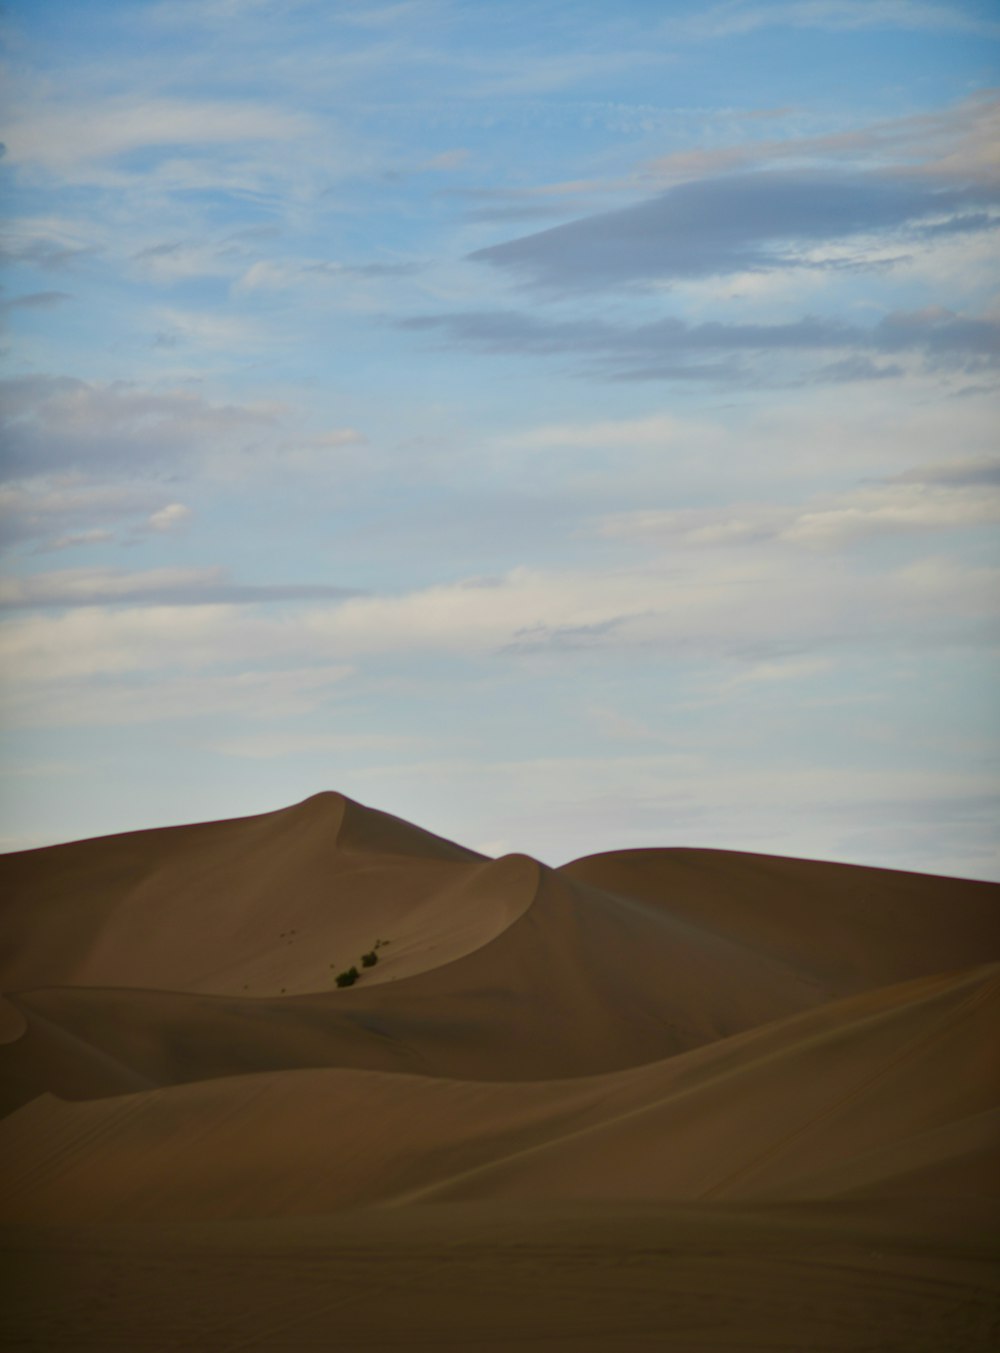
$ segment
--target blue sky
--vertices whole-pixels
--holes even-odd
[[[6,5],[4,323],[3,848],[272,809],[331,787],[491,853],[526,850],[553,864],[597,849],[705,844],[999,879],[996,666],[1000,492],[995,396],[1000,339],[996,239],[1000,208],[999,18],[992,4],[882,0],[727,0],[723,2],[175,0]]]

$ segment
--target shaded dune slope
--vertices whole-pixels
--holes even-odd
[[[564,866],[561,872],[576,883],[594,886],[618,897],[640,900],[753,949],[797,970],[804,968],[840,990],[861,990],[914,975],[980,963],[986,958],[1000,958],[1000,909],[997,884],[842,864],[722,850],[673,848],[611,852],[585,857]]]
[[[318,1213],[360,1205],[475,1200],[568,1200],[585,1193],[593,1199],[757,1201],[867,1194],[881,1197],[1000,1193],[996,1136],[1000,1097],[995,1032],[1000,1004],[1000,964],[963,973],[927,978],[831,1004],[657,1063],[625,1071],[561,1082],[500,1084],[348,1070],[302,1071],[229,1078],[75,1104],[43,1096],[0,1123],[0,1151],[22,1163],[0,1192],[0,1216],[10,1221],[183,1220]]]

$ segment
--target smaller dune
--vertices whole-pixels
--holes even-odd
[[[935,1139],[949,1180],[965,1147],[982,1156],[983,1136],[966,1128],[1000,1109],[999,1059],[989,1037],[1000,1012],[1000,964],[970,972],[923,980],[836,1003],[653,1065],[604,1076],[541,1085],[451,1081],[372,1072],[304,1071],[231,1078],[77,1104],[41,1097],[0,1123],[0,1150],[21,1167],[0,1192],[0,1217],[10,1220],[91,1222],[276,1216],[400,1202],[603,1199],[676,1201],[817,1198],[871,1189],[892,1195],[897,1175],[913,1183],[915,1159],[923,1193],[935,1194]]]

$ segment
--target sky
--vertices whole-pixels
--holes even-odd
[[[4,8],[3,317],[2,849],[268,811],[331,788],[492,855],[523,850],[551,864],[604,849],[704,845],[1000,880],[997,644],[1000,496],[996,393],[1000,330],[996,229],[1000,216],[1000,13],[974,0],[403,0],[9,0]]]

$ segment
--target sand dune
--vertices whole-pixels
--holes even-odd
[[[332,989],[332,972],[323,973],[324,991],[267,1000],[113,988],[59,987],[10,992],[7,998],[30,1025],[26,1038],[0,1049],[0,1067],[30,1095],[49,1089],[68,1096],[101,1092],[97,1080],[88,1088],[79,1063],[68,1064],[58,1049],[66,1035],[133,1074],[159,1085],[234,1073],[311,1066],[348,1066],[490,1080],[546,1079],[594,1074],[655,1060],[828,999],[838,992],[810,975],[642,904],[622,903],[601,892],[567,883],[560,874],[517,856],[483,866],[444,897],[470,932],[465,913],[477,905],[476,883],[493,918],[495,881],[506,882],[516,898],[530,895],[532,904],[492,941],[438,966],[406,975],[408,960],[417,968],[429,961],[435,935],[420,943],[418,914],[382,930],[388,940],[375,971],[347,990]]]
[[[668,849],[595,855],[554,870],[520,854],[493,860],[331,793],[260,817],[107,838],[0,858],[3,986],[0,1215],[13,1257],[59,1287],[57,1255],[91,1240],[154,1304],[168,1299],[112,1238],[133,1234],[137,1256],[169,1235],[170,1274],[208,1226],[221,1227],[210,1255],[221,1286],[270,1244],[298,1283],[311,1235],[341,1262],[348,1247],[338,1215],[371,1236],[380,1269],[408,1289],[417,1274],[476,1242],[533,1304],[554,1347],[662,1347],[664,1331],[711,1330],[691,1347],[742,1347],[730,1324],[677,1317],[686,1297],[662,1274],[673,1317],[640,1285],[647,1323],[614,1346],[548,1303],[513,1256],[536,1244],[535,1226],[558,1238],[535,1252],[535,1270],[583,1274],[598,1251],[619,1277],[597,1283],[607,1328],[630,1329],[630,1277],[651,1245],[664,1257],[684,1234],[721,1258],[706,1292],[729,1294],[757,1348],[866,1347],[857,1324],[849,1342],[803,1343],[809,1319],[783,1321],[774,1303],[754,1306],[753,1285],[780,1283],[800,1243],[818,1256],[810,1278],[817,1303],[858,1300],[859,1264],[878,1289],[879,1347],[917,1348],[924,1333],[945,1327],[944,1287],[916,1310],[916,1275],[957,1292],[970,1347],[990,1347],[1000,1311],[982,1276],[988,1258],[975,1210],[989,1197],[1000,1211],[1000,889],[984,883],[730,852]],[[61,1332],[50,1324],[51,1290],[23,1315],[26,1342],[46,1328],[46,1348],[134,1345],[135,1313],[112,1316],[66,1281],[67,1308],[90,1313]],[[311,1307],[298,1315],[284,1312],[258,1345],[289,1349],[323,1333]],[[462,1344],[458,1327],[411,1300],[412,1317],[431,1343],[502,1348],[509,1333]],[[218,1330],[242,1327],[231,1314],[149,1345],[216,1348]],[[351,1347],[395,1347],[407,1332],[381,1320],[377,1342],[353,1325]],[[893,1279],[861,1256],[867,1227],[891,1253]],[[360,980],[338,989],[335,974],[355,962]],[[486,1259],[469,1269],[470,1282],[489,1288]],[[749,1235],[779,1262],[748,1253]],[[377,964],[358,963],[379,940]]]
[[[49,1091],[71,1099],[248,1072],[312,1067],[347,1067],[485,1080],[540,1080],[598,1074],[654,1061],[870,987],[1000,957],[995,890],[986,884],[718,852],[635,852],[593,857],[553,871],[521,855],[490,862],[337,796],[320,796],[290,810],[236,823],[146,833],[29,853],[13,859],[15,952],[5,966],[9,1008],[28,1025],[20,1039],[0,1046],[5,1108]],[[89,921],[60,940],[60,909],[70,905],[57,889],[70,855],[88,856],[78,900]],[[334,977],[380,938],[379,961],[350,989],[337,990]],[[120,862],[128,855],[134,870],[122,886]]]
[[[258,1074],[71,1105],[44,1095],[0,1124],[0,1152],[23,1163],[0,1195],[2,1219],[64,1221],[224,1218],[324,1212],[340,1207],[424,1200],[573,1199],[586,1179],[588,1198],[680,1201],[710,1197],[764,1200],[824,1196],[858,1187],[849,1166],[860,1168],[862,1185],[891,1193],[901,1145],[1000,1109],[1000,1054],[991,1039],[1000,1015],[1000,964],[963,974],[919,981],[841,1002],[629,1072],[555,1082],[502,1084],[340,1070]],[[883,1175],[872,1178],[871,1163],[881,1155]],[[920,1188],[933,1192],[932,1176]]]
[[[331,792],[259,817],[134,833],[0,856],[0,894],[5,898],[0,943],[0,982],[5,990],[67,985],[262,995],[330,989],[333,972],[391,933],[393,946],[366,985],[439,968],[495,939],[531,906],[542,871],[552,893],[557,875],[570,910],[565,926],[586,905],[605,945],[620,937],[635,951],[655,926],[671,925],[669,941],[699,955],[730,944],[749,950],[779,978],[783,968],[836,994],[937,969],[982,961],[984,947],[1000,958],[995,889],[989,884],[720,851],[639,851],[589,857],[552,872],[521,855],[494,861]]]

